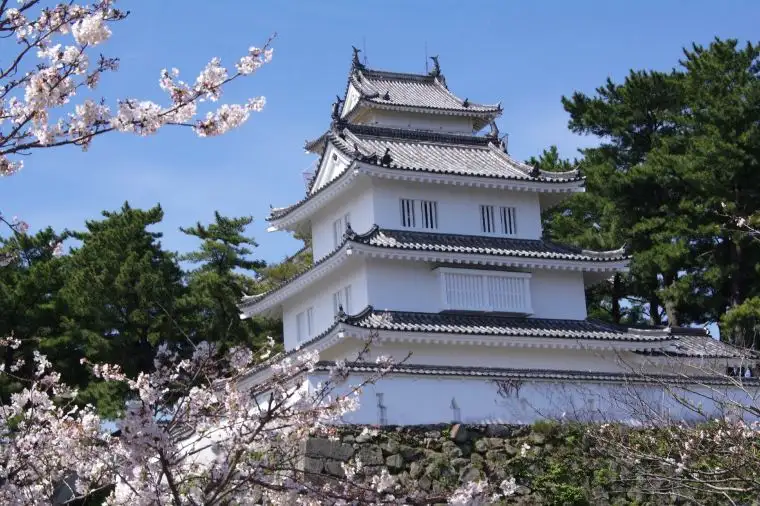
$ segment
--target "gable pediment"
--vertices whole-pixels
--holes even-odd
[[[350,162],[329,140],[324,153],[321,159],[321,162],[316,172],[315,179],[310,192],[314,193],[327,184],[336,178],[346,170]]]

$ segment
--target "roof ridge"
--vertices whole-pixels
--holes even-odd
[[[361,72],[366,77],[376,77],[388,79],[405,79],[423,81],[433,83],[436,79],[436,77],[428,74],[422,74],[406,72],[402,72],[364,67],[364,69],[353,69],[357,72]]]
[[[438,141],[453,140],[458,142],[463,145],[478,145],[487,146],[492,139],[489,137],[470,134],[462,134],[451,132],[440,132],[424,130],[384,127],[370,125],[346,124],[344,128],[350,132],[379,137],[386,137],[396,139],[406,139],[424,141]]]

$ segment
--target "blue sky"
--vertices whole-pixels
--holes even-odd
[[[270,205],[288,205],[304,196],[302,173],[314,160],[302,150],[304,140],[318,136],[329,125],[331,104],[336,94],[343,93],[353,45],[365,46],[370,67],[412,72],[424,72],[425,45],[429,54],[438,54],[450,88],[461,97],[488,103],[501,101],[505,111],[499,129],[510,134],[510,153],[524,159],[555,143],[565,157],[571,155],[594,140],[569,134],[559,98],[578,90],[590,93],[609,76],[620,81],[631,68],[668,69],[676,65],[683,46],[694,41],[707,44],[715,36],[757,40],[758,1],[640,1],[635,2],[569,1],[522,2],[501,0],[466,2],[447,0],[361,2],[337,1],[262,2],[235,0],[220,2],[167,0],[159,2],[122,2],[133,14],[117,26],[103,53],[121,57],[121,71],[106,76],[99,91],[113,105],[116,99],[130,96],[158,100],[164,99],[157,83],[160,69],[178,67],[189,82],[213,55],[230,66],[250,45],[261,45],[271,33],[277,32],[274,61],[257,75],[235,84],[223,99],[237,103],[257,94],[266,96],[268,105],[242,128],[218,139],[199,139],[188,130],[176,129],[145,138],[119,133],[97,139],[87,154],[70,147],[33,154],[20,174],[3,180],[0,190],[0,208],[6,215],[20,215],[34,227],[81,228],[85,219],[97,218],[102,209],[116,209],[127,199],[134,206],[147,207],[160,202],[167,214],[161,227],[166,247],[186,252],[197,244],[179,232],[177,227],[211,219],[215,210],[232,216],[253,215],[256,221],[249,231],[261,243],[256,255],[269,261],[278,261],[296,249],[298,243],[283,233],[267,234],[264,220]]]

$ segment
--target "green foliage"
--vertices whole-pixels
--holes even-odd
[[[721,328],[724,333],[737,337],[740,344],[756,349],[760,348],[757,343],[760,342],[760,297],[756,296],[745,300],[744,302],[728,310],[721,318]]]
[[[133,209],[126,202],[118,212],[103,212],[103,220],[86,222],[86,231],[72,233],[83,244],[74,250],[65,263],[65,281],[58,295],[66,309],[61,313],[62,333],[46,342],[44,348],[59,365],[64,381],[85,388],[80,395],[83,402],[94,402],[103,413],[111,415],[118,413],[123,405],[123,392],[121,388],[96,382],[78,361],[83,357],[94,363],[117,363],[132,377],[152,367],[155,347],[159,342],[178,341],[176,301],[183,293],[182,274],[174,254],[163,250],[159,241],[161,234],[149,231],[148,227],[160,223],[164,213],[158,205],[146,211]]]
[[[546,435],[551,435],[558,431],[560,427],[559,423],[553,420],[546,419],[544,420],[539,420],[534,423],[531,428],[534,433]]]
[[[617,322],[637,323],[643,318],[654,324],[666,322],[673,325],[719,321],[727,307],[734,307],[759,294],[760,241],[736,226],[736,216],[746,217],[749,224],[760,222],[760,124],[756,121],[760,114],[760,49],[752,43],[740,48],[735,40],[716,40],[707,47],[695,45],[685,52],[679,68],[669,72],[631,71],[621,84],[608,79],[592,96],[577,92],[562,101],[570,116],[569,127],[575,133],[597,136],[600,145],[582,151],[583,159],[572,162],[560,160],[553,148],[531,162],[547,170],[563,170],[577,164],[587,179],[587,193],[575,195],[544,215],[545,233],[552,240],[595,249],[611,249],[626,243],[633,258],[629,274],[595,286],[587,292],[590,314]],[[754,335],[741,335],[745,326],[724,327],[724,334],[732,334],[734,341],[760,346]]]
[[[0,336],[13,336],[22,341],[22,345],[16,350],[6,347],[2,361],[6,371],[13,371],[13,365],[19,359],[25,359],[26,365],[12,374],[20,378],[29,378],[33,367],[31,363],[32,352],[45,344],[61,332],[59,315],[63,308],[57,294],[64,282],[63,267],[65,259],[53,256],[53,245],[63,239],[67,234],[58,235],[50,227],[32,235],[15,234],[8,238],[0,240],[0,256],[7,253],[12,255],[13,261],[0,268]],[[19,389],[21,385],[7,374],[0,377],[0,395],[4,400],[11,393]]]
[[[262,260],[253,260],[248,257],[257,245],[253,238],[245,236],[245,229],[253,221],[253,217],[228,218],[215,211],[215,221],[207,226],[198,223],[192,227],[180,229],[185,233],[201,240],[199,249],[182,256],[182,260],[198,266],[186,274],[188,292],[179,303],[185,315],[183,326],[187,335],[194,340],[205,340],[229,345],[234,344],[261,345],[266,336],[278,333],[278,323],[260,319],[240,320],[237,305],[244,294],[259,293],[261,284],[245,271],[255,275],[267,265]]]

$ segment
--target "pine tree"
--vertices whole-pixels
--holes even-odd
[[[760,46],[749,43],[740,48],[736,40],[715,40],[707,47],[696,45],[685,51],[681,66],[684,107],[673,117],[674,133],[654,151],[651,162],[652,170],[668,174],[670,179],[667,189],[677,205],[672,206],[670,216],[684,222],[685,238],[693,257],[694,267],[683,276],[681,286],[674,287],[673,299],[696,300],[703,319],[710,322],[723,318],[722,335],[738,343],[760,349],[760,337],[749,321],[758,317],[756,297],[760,296],[760,243],[735,224],[735,218],[756,216],[760,211],[760,65]],[[722,316],[728,307],[729,314]]]
[[[63,266],[66,258],[55,258],[53,246],[62,240],[66,234],[56,234],[52,228],[47,228],[33,235],[15,234],[0,240],[0,253],[8,253],[9,262],[0,268],[0,336],[13,336],[23,342],[17,350],[7,346],[2,361],[4,370],[19,378],[30,378],[33,365],[31,358],[33,351],[46,348],[50,341],[60,334],[60,315],[62,308],[58,293],[63,283]],[[11,377],[3,374],[0,386],[0,398],[4,399],[22,386]],[[52,356],[55,366],[61,368],[69,365]],[[15,367],[17,359],[25,359],[25,364],[20,370]]]
[[[174,303],[183,294],[182,275],[175,254],[163,250],[159,240],[162,234],[149,231],[148,227],[158,224],[164,218],[160,205],[147,210],[132,209],[126,202],[118,212],[103,212],[104,220],[86,222],[86,231],[71,234],[83,244],[73,250],[66,264],[65,281],[60,293],[66,307],[63,323],[64,333],[49,346],[62,350],[76,350],[76,354],[94,363],[118,363],[129,376],[134,377],[141,371],[149,371],[153,366],[154,348],[159,343],[181,339],[177,326],[179,319]],[[124,392],[117,386],[94,380],[79,363],[65,370],[65,381],[85,387],[80,396],[83,401],[96,403],[101,412],[109,415],[118,413],[123,408]],[[62,355],[60,351],[52,356]]]
[[[253,217],[228,218],[215,211],[215,221],[207,226],[200,223],[188,228],[180,228],[183,233],[199,238],[202,242],[198,250],[182,256],[182,260],[199,266],[187,274],[188,293],[182,300],[183,311],[189,315],[184,324],[189,336],[194,339],[200,339],[227,344],[238,344],[261,345],[268,334],[280,332],[278,323],[263,319],[240,319],[237,305],[244,294],[258,293],[261,289],[256,279],[244,272],[251,272],[255,277],[266,265],[264,261],[248,259],[257,244],[253,238],[244,235],[246,227],[252,223]]]
[[[679,76],[674,73],[632,71],[620,85],[608,79],[605,85],[597,89],[594,98],[576,91],[571,98],[563,97],[563,104],[570,117],[569,127],[575,133],[595,135],[601,140],[599,146],[582,150],[584,157],[580,166],[587,179],[587,195],[576,195],[546,220],[552,237],[563,237],[581,245],[607,248],[627,244],[633,256],[631,275],[625,278],[618,276],[606,295],[610,300],[612,321],[618,321],[623,317],[621,299],[627,299],[632,317],[647,312],[650,323],[659,324],[663,322],[663,308],[671,324],[679,324],[677,302],[667,297],[666,288],[675,282],[687,262],[688,250],[683,243],[672,239],[678,237],[681,223],[670,222],[664,209],[671,210],[672,196],[668,194],[666,174],[649,170],[646,166],[650,152],[665,138],[673,134],[672,116],[680,109],[682,101]],[[640,176],[641,171],[654,178]]]

